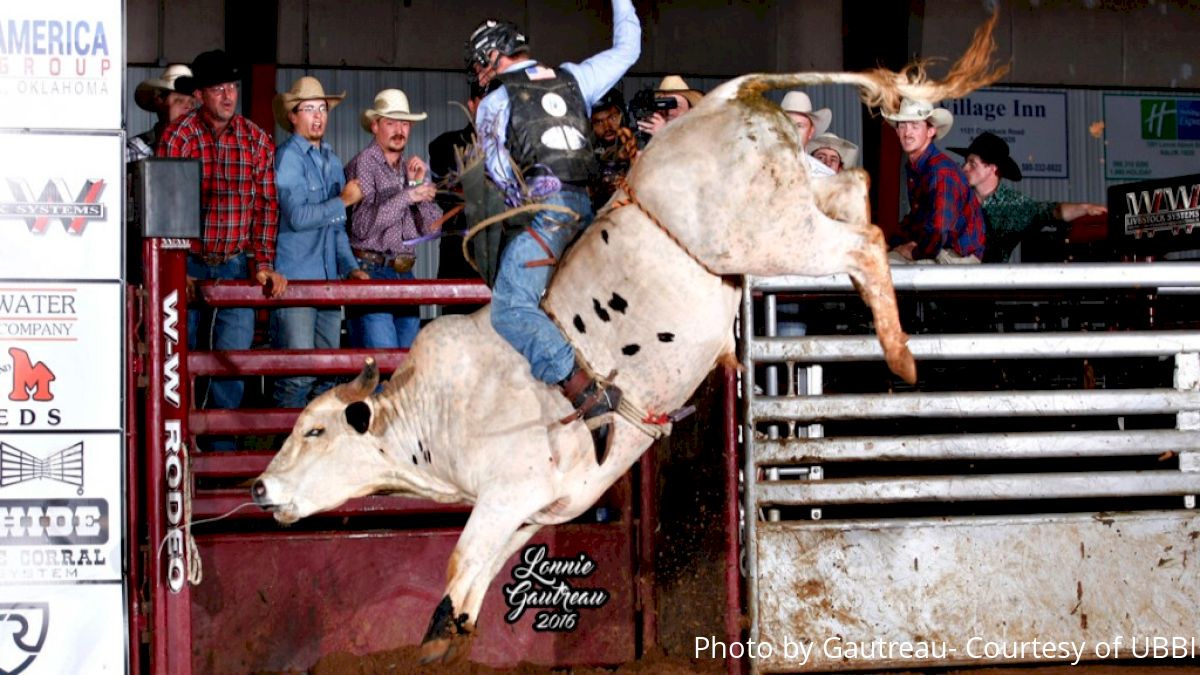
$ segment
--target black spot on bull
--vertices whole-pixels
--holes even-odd
[[[622,347],[622,353],[627,356],[632,356],[636,354],[640,351],[640,345],[636,344],[630,344]]]
[[[661,332],[657,334],[657,339],[661,342],[668,343],[673,341],[675,337],[673,333],[667,332]]]
[[[602,239],[605,244],[608,244],[609,240],[609,235],[606,229],[602,229],[601,232]]]
[[[573,324],[577,331],[581,333],[586,333],[586,327],[580,315],[576,314],[573,320]]]
[[[614,292],[610,301],[609,299],[608,306],[615,311],[624,314],[628,306],[627,302],[624,298]]]
[[[604,308],[597,299],[593,298],[593,308],[598,317],[605,322],[610,322],[610,315]]]

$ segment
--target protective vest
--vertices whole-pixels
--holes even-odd
[[[508,93],[510,108],[506,147],[516,164],[524,171],[527,178],[550,171],[564,183],[585,184],[596,175],[596,165],[590,142],[590,120],[586,114],[587,107],[577,82],[570,72],[538,64],[521,70],[502,74],[498,77]]]

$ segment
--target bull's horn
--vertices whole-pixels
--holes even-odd
[[[342,386],[338,390],[338,398],[346,403],[350,403],[364,400],[373,393],[377,386],[379,378],[379,372],[377,362],[372,358],[368,357],[365,361],[362,369],[358,376],[351,382]]]

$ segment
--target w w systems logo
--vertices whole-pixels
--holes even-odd
[[[1141,138],[1149,140],[1200,140],[1200,100],[1172,99],[1141,99]]]
[[[106,206],[98,202],[106,186],[104,179],[96,181],[87,180],[77,192],[70,190],[63,179],[48,180],[37,198],[25,178],[8,178],[7,183],[13,201],[0,201],[0,219],[19,219],[24,221],[31,232],[40,235],[45,234],[51,220],[58,218],[69,235],[82,235],[87,223],[93,221],[104,221],[106,217]]]

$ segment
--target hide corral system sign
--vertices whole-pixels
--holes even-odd
[[[0,674],[119,673],[128,668],[125,571],[124,359],[123,210],[125,187],[121,122],[125,72],[123,4],[116,0],[58,0],[52,3],[7,3],[0,20],[0,157],[0,389]]]

